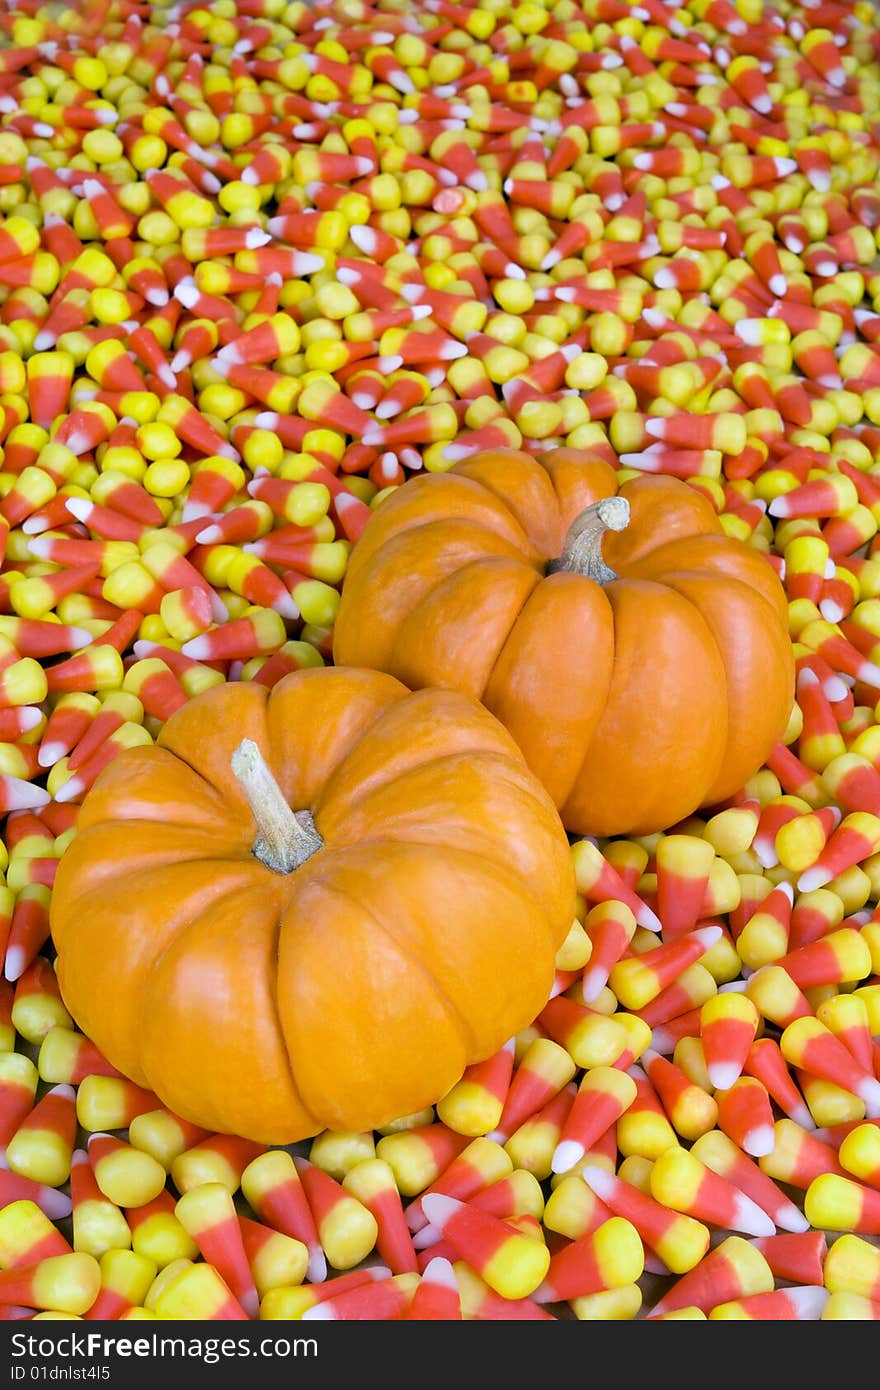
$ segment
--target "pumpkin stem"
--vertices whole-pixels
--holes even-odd
[[[285,800],[277,783],[255,742],[244,738],[232,753],[231,767],[249,802],[259,832],[253,846],[254,856],[275,872],[287,874],[299,867],[324,845],[308,811],[294,813]]]
[[[605,562],[602,556],[602,541],[606,531],[620,532],[626,528],[630,519],[630,506],[626,498],[614,496],[601,499],[584,510],[571,523],[564,542],[562,554],[550,562],[547,573],[568,572],[584,575],[603,585],[616,580],[619,576]]]

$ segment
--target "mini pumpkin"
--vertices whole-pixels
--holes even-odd
[[[168,719],[155,745],[123,751],[84,797],[76,836],[59,864],[50,913],[59,981],[66,1007],[114,1066],[182,1116],[206,1128],[270,1143],[290,1143],[326,1128],[360,1132],[439,1100],[469,1064],[489,1056],[540,1012],[552,987],[555,952],[571,926],[576,893],[568,841],[554,806],[503,727],[471,698],[446,689],[412,693],[386,673],[320,668],[293,673],[270,690],[249,682],[219,684],[193,699]]]
[[[483,702],[508,728],[556,804],[570,833],[603,835],[653,833],[734,794],[757,770],[786,729],[794,694],[794,666],[783,587],[764,555],[724,533],[710,500],[683,481],[659,475],[642,475],[619,486],[611,459],[559,447],[534,457],[512,449],[481,453],[447,471],[411,478],[380,504],[352,551],[335,627],[333,652],[336,662],[388,671],[413,688],[435,685],[456,688]]]

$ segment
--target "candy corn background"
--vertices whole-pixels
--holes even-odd
[[[558,0],[90,1],[69,5],[3,0],[0,6],[0,916],[0,1314],[5,1319],[877,1319],[880,1315],[880,907],[880,22],[870,0]],[[252,679],[271,686],[290,671],[327,662],[347,559],[374,508],[414,473],[445,470],[483,449],[610,446],[625,478],[645,472],[681,477],[711,501],[725,530],[765,555],[785,585],[799,676],[785,740],[731,803],[654,836],[572,844],[580,898],[549,1002],[531,1027],[467,1073],[438,1105],[372,1134],[323,1134],[292,1152],[197,1130],[112,1069],[67,1013],[54,974],[48,916],[54,875],[89,787],[120,749],[152,741],[174,710],[213,683]]]

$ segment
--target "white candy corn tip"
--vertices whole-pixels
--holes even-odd
[[[615,1176],[599,1166],[587,1165],[579,1171],[581,1177],[600,1200],[612,1194],[617,1180]]]
[[[589,1004],[598,998],[608,981],[609,973],[607,969],[599,966],[591,967],[587,966],[582,979],[581,992],[584,1003]]]
[[[422,1277],[423,1281],[427,1281],[437,1286],[457,1291],[458,1286],[453,1267],[449,1260],[442,1256],[438,1256],[431,1259],[425,1268]]]
[[[422,1199],[422,1210],[429,1223],[433,1226],[442,1234],[446,1225],[461,1207],[463,1204],[453,1197],[437,1193],[426,1193]]]
[[[47,805],[52,799],[49,793],[43,788],[12,776],[4,776],[3,783],[6,794],[7,811],[27,809],[33,809]]]
[[[662,929],[662,924],[656,913],[646,904],[643,903],[639,905],[638,909],[634,909],[634,914],[637,922],[643,929],[653,933],[659,934]]]
[[[6,951],[4,966],[4,975],[8,982],[14,982],[18,980],[27,968],[28,962],[24,949],[19,945],[9,945]]]
[[[310,1282],[314,1283],[325,1281],[327,1274],[327,1264],[326,1257],[320,1246],[310,1247],[307,1269],[307,1275]]]
[[[797,881],[797,889],[799,893],[811,892],[831,881],[834,875],[818,866],[814,866],[803,873]]]
[[[55,791],[55,800],[62,803],[67,803],[78,799],[84,793],[85,788],[80,778],[73,776]]]
[[[564,1140],[557,1145],[552,1158],[551,1171],[556,1174],[560,1174],[570,1171],[580,1160],[586,1151],[581,1143],[571,1140]]]
[[[712,948],[723,936],[723,927],[716,925],[712,925],[696,929],[692,934],[694,938],[703,944],[705,952]]]
[[[193,309],[201,297],[199,289],[191,278],[185,277],[174,287],[173,295],[184,308]]]
[[[811,1229],[810,1223],[803,1213],[793,1202],[785,1201],[775,1210],[774,1216],[778,1228],[792,1234],[800,1234],[805,1233]]]
[[[63,744],[56,742],[41,745],[37,758],[39,766],[49,769],[68,751]]]
[[[299,277],[310,275],[322,269],[325,263],[322,257],[308,252],[297,252],[294,257],[293,268],[295,274]]]
[[[441,1233],[432,1225],[429,1222],[413,1233],[412,1240],[414,1249],[419,1250],[427,1249],[436,1244],[441,1240]]]
[[[775,1138],[773,1126],[767,1124],[754,1127],[744,1138],[743,1148],[746,1153],[755,1158],[766,1156],[773,1152],[775,1145]]]
[[[734,1084],[741,1074],[742,1068],[734,1062],[723,1062],[715,1061],[707,1065],[707,1071],[712,1085],[715,1090],[728,1090]]]
[[[830,1295],[830,1290],[821,1286],[806,1285],[787,1288],[785,1292],[788,1300],[795,1309],[799,1320],[820,1320],[826,1304]]]
[[[85,523],[91,515],[95,504],[86,498],[76,497],[71,497],[66,500],[65,505],[66,509],[79,521]]]
[[[269,243],[272,239],[271,234],[260,227],[255,226],[247,229],[244,240],[247,249],[256,249]]]
[[[544,1281],[530,1296],[531,1300],[538,1304],[554,1303],[560,1301],[555,1287],[548,1281]]]
[[[44,1187],[40,1193],[37,1203],[48,1218],[53,1221],[64,1219],[70,1215],[72,1210],[72,1202],[69,1196],[52,1188]]]
[[[880,1081],[871,1078],[867,1078],[859,1085],[857,1093],[864,1103],[866,1108],[866,1117],[870,1119],[880,1117]]]
[[[330,1302],[319,1302],[306,1310],[302,1315],[302,1320],[335,1320],[336,1315]]]

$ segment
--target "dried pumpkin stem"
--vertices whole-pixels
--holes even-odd
[[[603,585],[616,580],[619,576],[605,562],[602,556],[602,540],[607,531],[621,532],[625,529],[630,519],[630,508],[627,499],[618,496],[601,499],[588,507],[575,518],[568,530],[561,555],[550,562],[547,573],[568,572],[584,575]]]
[[[285,800],[279,787],[255,742],[244,738],[232,753],[231,767],[246,796],[258,828],[258,834],[253,846],[254,856],[275,872],[287,874],[299,867],[324,844],[308,811],[294,813]]]

